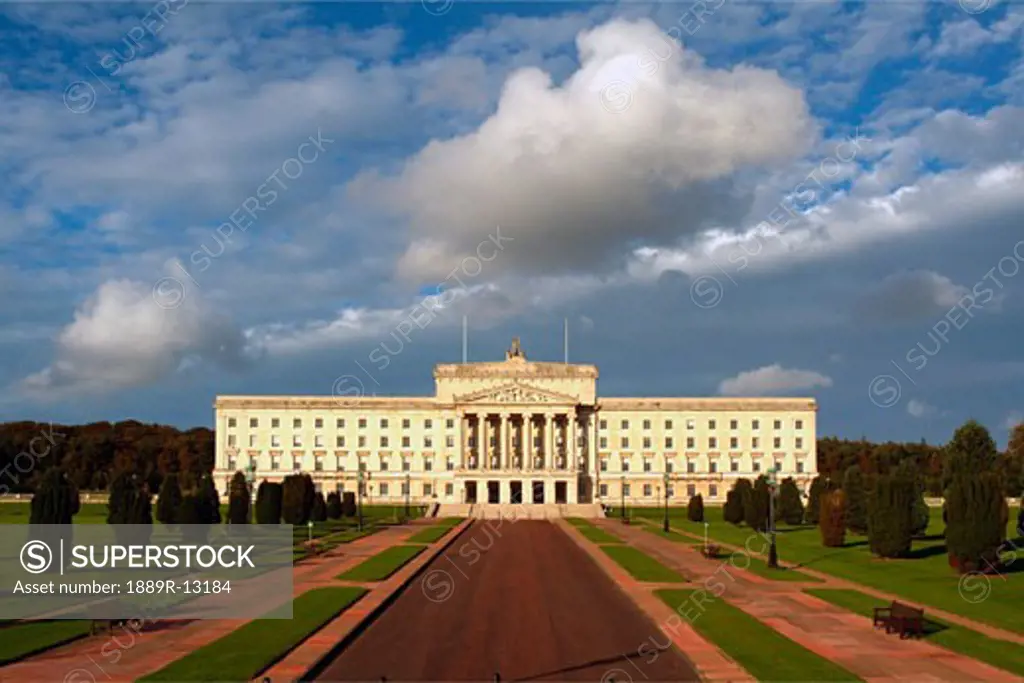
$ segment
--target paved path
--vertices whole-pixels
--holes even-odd
[[[628,681],[623,665],[625,655],[636,652],[658,629],[608,577],[562,530],[548,521],[478,521],[412,585],[323,671],[320,680],[397,681],[487,681],[499,672],[503,681],[549,680]],[[650,681],[677,681],[698,680],[693,666],[672,647],[648,655],[645,671]]]
[[[193,621],[159,621],[148,624],[140,634],[128,629],[115,628],[112,634],[103,634],[82,639],[17,663],[0,668],[0,681],[65,681],[71,683],[131,681],[157,670],[195,650],[216,640],[245,624],[246,620],[197,620]],[[299,595],[313,588],[328,585],[341,585],[332,581],[333,577],[385,548],[400,542],[423,528],[422,523],[406,526],[389,527],[373,534],[339,546],[322,556],[301,562],[294,569],[294,596]]]
[[[709,589],[702,597],[707,600],[722,599],[764,622],[783,635],[825,658],[835,662],[868,681],[890,681],[896,679],[919,681],[1021,681],[1018,677],[981,662],[920,640],[903,640],[875,629],[864,617],[835,606],[802,592],[802,585],[757,577],[743,570],[747,560],[743,551],[735,552],[726,561],[705,559],[699,553],[699,547],[672,542],[637,526],[606,519],[597,521],[598,525],[678,571],[695,583],[697,588],[725,583],[725,591],[716,599]],[[699,605],[694,609],[693,619],[699,619]]]

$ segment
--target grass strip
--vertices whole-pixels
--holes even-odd
[[[634,547],[625,545],[600,546],[601,550],[622,567],[632,576],[639,581],[665,583],[685,583],[686,579],[675,571]]]
[[[926,607],[925,612],[926,623],[924,640],[1018,675],[1024,675],[1024,648],[1020,644],[989,637],[964,627],[929,617]],[[851,589],[806,589],[805,592],[839,607],[872,619],[874,608],[888,606],[888,602]]]
[[[429,544],[438,541],[462,521],[462,518],[446,518],[435,524],[420,531],[409,538],[405,543],[420,543]]]
[[[389,577],[419,554],[425,550],[427,546],[419,545],[398,545],[386,549],[336,577],[341,580],[362,582],[381,581]]]
[[[4,665],[59,646],[90,634],[91,621],[37,621],[8,625],[0,631],[0,665]]]
[[[216,641],[198,649],[141,680],[154,681],[249,681],[281,659],[304,640],[333,619],[367,592],[359,587],[325,587],[310,590],[293,601],[293,616],[291,620],[269,619],[251,621]]]
[[[814,653],[736,607],[720,599],[701,604],[702,610],[696,614],[691,623],[694,629],[724,652],[759,681],[855,681],[861,679],[837,664]],[[656,595],[669,606],[676,610],[689,601],[693,590],[656,590]]]

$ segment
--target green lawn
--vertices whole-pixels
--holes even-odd
[[[702,611],[693,613],[691,624],[699,633],[721,649],[757,679],[763,681],[855,681],[860,679],[838,665],[810,651],[739,609],[721,600],[700,604]],[[691,590],[657,590],[655,594],[674,610],[683,611],[682,606],[690,604]]]
[[[251,621],[218,640],[191,653],[141,680],[160,681],[249,681],[279,660],[309,636],[334,618],[361,597],[367,591],[353,587],[326,587],[311,590],[296,598],[293,604],[293,616],[291,620],[269,619]]]
[[[44,651],[89,634],[91,621],[40,621],[14,624],[0,630],[0,666],[39,652]]]
[[[408,543],[421,543],[428,544],[433,543],[442,538],[453,528],[463,521],[461,518],[445,518],[415,534],[406,541]]]
[[[639,581],[665,583],[685,583],[686,579],[675,571],[634,547],[625,545],[604,545],[599,548]]]
[[[336,577],[341,580],[362,582],[381,581],[388,578],[400,568],[426,549],[424,545],[398,545],[386,549]]]
[[[899,560],[879,560],[871,554],[865,537],[848,534],[846,546],[839,548],[822,547],[819,530],[815,527],[778,527],[777,544],[780,561],[806,567],[904,597],[911,601],[930,606],[1019,633],[1024,633],[1024,622],[1019,607],[1024,600],[1024,541],[1017,540],[1018,557],[1005,575],[990,577],[991,595],[984,601],[972,603],[962,597],[958,588],[959,577],[948,565],[942,531],[941,510],[933,507],[926,539],[914,539],[911,558]],[[761,535],[744,526],[735,526],[722,521],[721,508],[708,506],[705,510],[711,539],[748,548],[752,555],[767,554],[767,544]],[[705,524],[687,521],[685,508],[670,509],[673,528],[703,537]],[[660,519],[662,510],[632,509],[634,516]],[[1008,538],[1015,538],[1014,526],[1017,515],[1011,514]]]
[[[1024,647],[1019,644],[991,638],[969,629],[929,617],[926,608],[925,615],[927,622],[925,640],[932,643],[987,663],[1018,675],[1024,675]],[[807,589],[806,592],[835,605],[872,619],[874,608],[886,606],[885,602],[855,590],[829,589]]]
[[[566,520],[572,525],[586,538],[592,542],[598,544],[621,544],[623,541],[619,538],[594,525],[586,519],[578,518],[572,518]]]

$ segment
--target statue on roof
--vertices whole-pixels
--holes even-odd
[[[519,337],[514,337],[510,348],[506,353],[506,360],[510,360],[514,358],[518,358],[526,361],[526,356],[521,347]]]

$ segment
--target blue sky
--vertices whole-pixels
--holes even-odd
[[[451,0],[398,3],[205,3],[168,0],[154,4],[17,3],[0,6],[0,243],[0,419],[79,421],[137,419],[187,426],[210,425],[215,394],[430,393],[432,364],[460,359],[461,317],[469,316],[471,360],[496,360],[516,334],[532,359],[561,359],[563,318],[570,320],[572,360],[598,364],[602,395],[810,395],[820,400],[819,432],[855,438],[944,440],[967,417],[984,421],[1000,442],[1023,413],[1024,273],[1024,5],[994,1],[929,2],[479,3]]]

